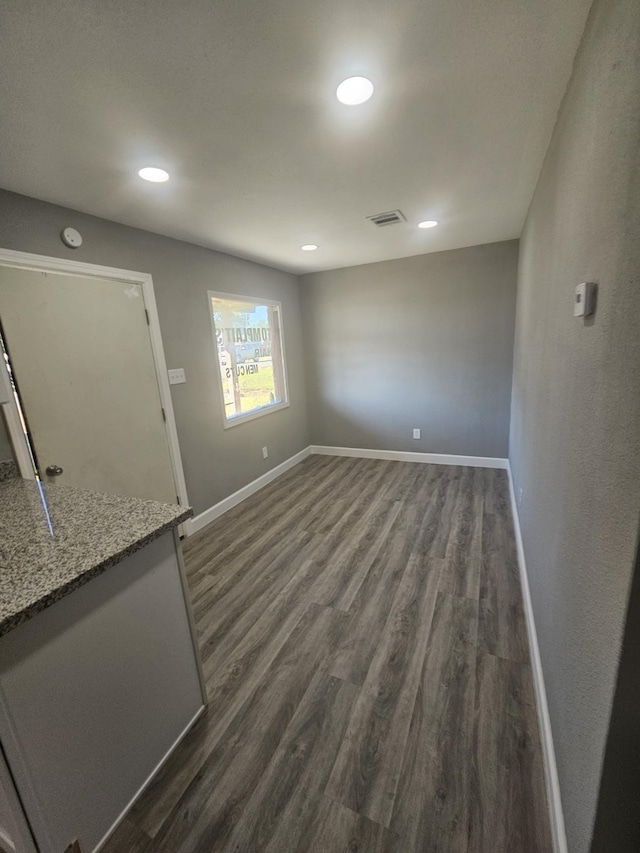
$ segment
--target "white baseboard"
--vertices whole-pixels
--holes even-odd
[[[380,459],[385,460],[506,469],[509,461],[503,458],[483,457],[397,451],[311,445],[301,451],[213,506],[209,508],[184,524],[184,532],[188,536],[198,531],[273,481],[307,457],[312,454]]]
[[[7,851],[16,851],[16,847],[12,840],[8,836],[3,829],[0,829],[0,848]]]
[[[279,477],[311,454],[311,448],[307,447],[301,451],[232,494],[185,523],[185,532],[187,536],[201,529]]]
[[[549,711],[532,604],[522,537],[512,474],[510,464],[507,464],[513,520],[514,524],[519,566],[532,669],[542,745],[547,797],[549,807],[554,853],[568,853],[566,834],[559,782]]]
[[[435,464],[508,469],[508,460],[504,458],[454,455],[404,451],[382,450],[311,445],[309,453],[325,455],[354,457]]]
[[[198,710],[150,774],[126,806],[94,849],[92,853],[98,853],[117,829],[128,814],[130,810],[138,799],[150,784],[186,735],[205,710],[207,706],[203,705]]]

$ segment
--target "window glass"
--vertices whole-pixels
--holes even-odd
[[[268,300],[259,300],[214,293],[209,293],[219,372],[221,377],[225,422],[229,425],[288,404],[281,326],[281,308],[279,303]]]

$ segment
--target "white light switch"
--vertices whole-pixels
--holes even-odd
[[[182,368],[175,369],[168,369],[169,384],[172,385],[186,383],[186,379],[185,370]]]
[[[420,439],[421,437],[421,430],[418,428],[414,428],[413,431],[413,439]]]

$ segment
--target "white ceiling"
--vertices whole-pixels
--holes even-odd
[[[215,0],[3,0],[0,12],[0,186],[106,218],[237,254],[296,272],[332,268],[513,238],[520,234],[587,15],[590,0]],[[359,107],[344,107],[334,98],[337,84],[352,73],[370,77],[377,88],[372,100]],[[364,217],[397,207],[409,222],[379,230]],[[161,185],[142,182],[135,173],[143,165],[159,165],[171,172],[171,182]],[[440,220],[440,227],[425,232],[414,227],[426,217]],[[300,252],[301,243],[318,242],[318,252]]]

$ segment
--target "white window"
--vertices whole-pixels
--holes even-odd
[[[225,428],[289,405],[286,377],[281,304],[272,300],[251,298],[213,292],[209,292],[210,306],[218,363],[217,367],[221,380]]]

